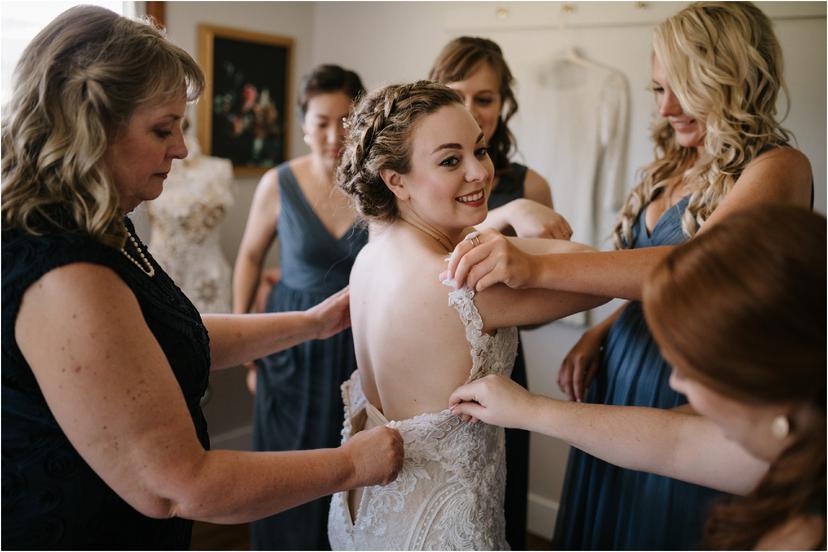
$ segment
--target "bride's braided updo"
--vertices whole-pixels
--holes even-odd
[[[390,223],[397,218],[398,212],[394,195],[380,177],[380,170],[390,169],[404,175],[410,171],[410,139],[416,124],[424,116],[435,112],[442,107],[456,103],[462,105],[462,100],[456,92],[443,85],[427,81],[418,81],[413,83],[387,86],[371,93],[361,101],[346,123],[348,129],[342,159],[337,172],[338,187],[353,198],[356,209],[365,219]]]

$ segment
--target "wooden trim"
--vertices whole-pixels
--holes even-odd
[[[145,1],[145,11],[147,16],[152,17],[159,26],[166,27],[166,6],[164,1]]]
[[[203,152],[208,153],[212,152],[212,121],[211,112],[214,92],[213,87],[214,64],[213,50],[214,35],[207,26],[198,25],[198,62],[205,74],[205,86],[202,96],[197,105],[197,111],[198,125],[197,132],[200,146]]]

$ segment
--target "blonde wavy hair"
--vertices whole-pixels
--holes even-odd
[[[370,93],[358,105],[347,121],[348,131],[341,161],[337,173],[337,181],[341,190],[351,197],[357,210],[363,218],[369,221],[392,222],[398,217],[396,198],[379,175],[383,169],[391,169],[401,174],[407,174],[411,167],[411,136],[418,121],[445,106],[462,103],[460,96],[453,90],[441,84],[428,81],[418,81],[410,84],[390,85]]]
[[[199,96],[204,86],[204,74],[187,52],[171,43],[151,21],[133,21],[104,8],[89,6],[78,6],[65,11],[40,32],[26,48],[15,70],[15,88],[4,113],[2,128],[2,215],[4,226],[18,228],[32,234],[62,231],[86,233],[106,244],[121,247],[125,238],[118,194],[103,158],[110,142],[127,123],[137,107],[150,103],[160,103],[183,95],[191,102]]]
[[[653,55],[662,63],[668,80],[684,112],[705,124],[704,151],[700,158],[696,149],[679,146],[668,119],[660,117],[654,122],[652,134],[656,160],[642,170],[641,181],[628,195],[614,230],[615,247],[620,249],[631,246],[633,225],[643,208],[672,185],[684,179],[693,182],[688,205],[681,222],[684,235],[693,237],[731,188],[748,163],[768,147],[786,146],[792,137],[776,118],[776,103],[781,90],[788,100],[787,88],[783,80],[782,52],[768,17],[751,2],[699,2],[687,7],[658,26],[653,36]]]

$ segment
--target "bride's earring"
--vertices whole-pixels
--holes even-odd
[[[790,431],[790,423],[788,419],[784,414],[780,414],[773,419],[771,426],[771,431],[774,437],[780,440],[785,439],[789,435]]]
[[[303,140],[306,145],[310,145],[310,139],[309,135],[305,134],[303,136]]]

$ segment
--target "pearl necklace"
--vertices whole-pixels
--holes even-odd
[[[121,253],[150,278],[155,275],[155,270],[152,264],[148,260],[144,254],[138,242],[127,228],[127,235],[133,246],[138,253],[141,262],[140,263],[126,251],[126,244],[120,249]]]

